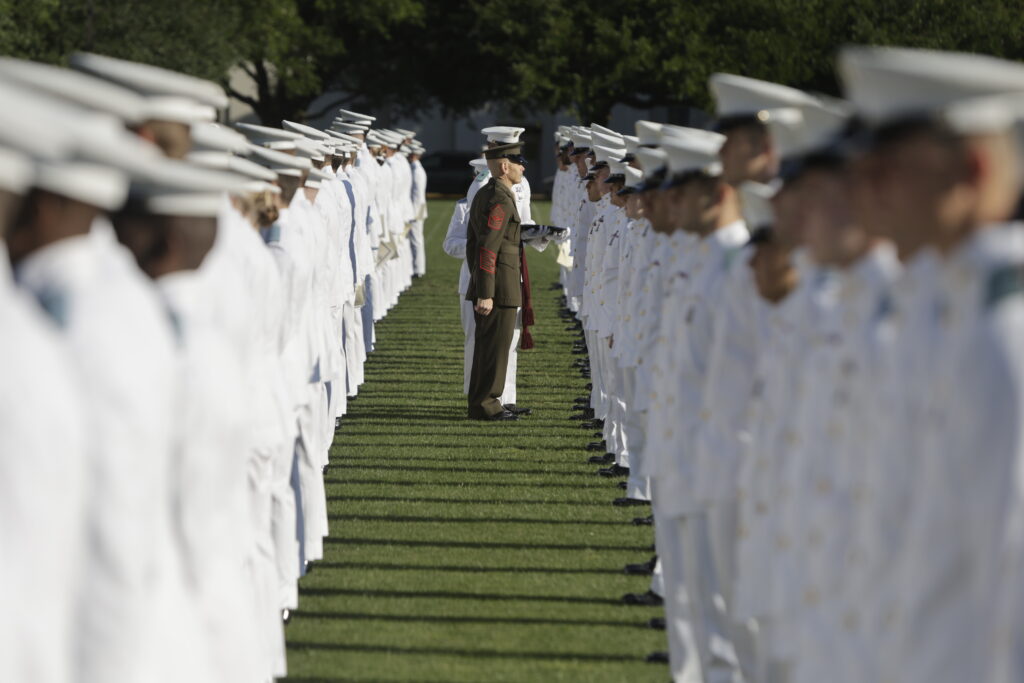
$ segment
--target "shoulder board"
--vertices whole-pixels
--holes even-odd
[[[992,308],[1006,298],[1024,293],[1024,264],[1014,264],[997,269],[990,274],[985,293],[985,309]]]

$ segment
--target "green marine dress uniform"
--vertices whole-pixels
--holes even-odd
[[[489,315],[474,314],[476,325],[473,362],[468,395],[468,414],[470,418],[485,419],[501,413],[504,409],[499,400],[504,387],[510,346],[515,327],[517,308],[522,305],[520,258],[520,220],[512,189],[492,178],[475,196],[470,211],[466,256],[470,277],[466,299],[474,304],[480,299],[493,298],[494,306]]]

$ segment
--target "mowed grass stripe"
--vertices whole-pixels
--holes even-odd
[[[610,480],[598,477],[583,448],[595,435],[569,419],[574,398],[583,394],[585,382],[572,367],[572,336],[561,317],[554,249],[542,254],[529,251],[537,324],[533,329],[537,347],[520,355],[518,403],[534,409],[534,415],[512,424],[483,424],[466,420],[462,390],[463,344],[456,289],[460,263],[440,250],[453,203],[433,201],[427,226],[428,275],[418,280],[377,329],[377,348],[366,365],[366,379],[333,445],[326,483],[331,536],[325,542],[325,557],[301,583],[300,607],[287,628],[290,682],[355,683],[526,681],[663,681],[665,668],[644,663],[644,654],[664,647],[663,635],[644,625],[661,610],[623,606],[622,593],[646,590],[648,580],[622,574],[623,564],[647,560],[653,540],[650,528],[633,526],[632,518],[648,514],[647,508],[615,508],[609,503],[621,493]],[[539,205],[538,220],[544,219],[548,207]]]

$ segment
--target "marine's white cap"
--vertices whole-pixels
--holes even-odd
[[[269,168],[279,175],[301,176],[302,172],[310,170],[312,165],[309,159],[300,157],[277,151],[264,148],[253,144],[250,148],[250,159],[256,163]]]
[[[353,134],[365,134],[370,128],[369,123],[363,124],[342,121],[338,119],[335,119],[330,126],[331,129],[339,132]]]
[[[643,170],[629,166],[625,166],[624,172],[625,176],[625,185],[624,190],[636,191],[642,183],[644,176]]]
[[[313,127],[301,123],[284,120],[282,122],[282,128],[316,140],[325,140],[329,138],[328,134]]]
[[[639,146],[639,139],[637,136],[623,135],[622,138],[626,151],[627,156],[630,155],[635,155]]]
[[[18,195],[24,194],[31,185],[35,171],[33,161],[27,156],[10,148],[0,147],[0,189]]]
[[[816,103],[817,99],[808,93],[785,85],[727,73],[714,73],[709,80],[709,85],[716,101],[716,112],[719,127],[724,128],[734,122],[755,121],[758,113],[765,109],[802,106]]]
[[[653,146],[657,146],[660,141],[661,131],[663,124],[644,120],[638,120],[635,124],[635,130],[638,141],[638,145],[642,147]]]
[[[585,129],[577,129],[572,134],[572,141],[576,150],[587,149],[591,146],[591,133]]]
[[[622,136],[616,133],[608,134],[598,131],[592,131],[591,136],[592,145],[597,146],[599,145],[614,148],[620,148],[624,147]]]
[[[248,154],[249,144],[248,140],[244,135],[221,124],[209,122],[199,122],[191,126],[192,151],[222,151],[237,154]]]
[[[742,214],[748,229],[752,233],[758,229],[771,227],[775,221],[771,200],[777,190],[774,186],[751,181],[740,183],[739,190]]]
[[[494,126],[481,129],[481,134],[486,136],[488,142],[506,144],[519,142],[520,137],[525,130],[525,128],[505,126]]]
[[[664,139],[662,145],[667,155],[667,163],[670,176],[674,177],[693,172],[701,172],[713,176],[721,174],[721,163],[719,159],[719,152],[726,136],[712,132],[695,129],[690,129],[692,133]]]
[[[338,109],[335,117],[346,122],[364,122],[368,125],[377,119],[376,117],[344,109]]]
[[[201,167],[222,171],[236,173],[250,179],[271,182],[276,179],[276,174],[266,167],[249,160],[225,152],[213,151],[196,151],[187,154],[186,161]]]
[[[196,123],[205,122],[214,122],[217,117],[216,109],[211,106],[199,103],[192,99],[174,96],[154,96],[145,99],[144,120],[161,121],[185,124],[190,126]]]
[[[262,144],[275,141],[292,141],[303,138],[302,134],[286,130],[256,124],[244,123],[235,123],[234,127],[249,139],[249,141],[255,144]]]
[[[486,159],[480,158],[474,158],[467,164],[479,172],[487,169],[488,167]]]
[[[594,145],[593,150],[595,156],[595,160],[597,164],[605,163],[606,164],[614,160],[619,160],[625,155],[625,148],[619,148],[607,147],[603,145]]]
[[[66,101],[87,109],[103,112],[114,116],[131,125],[141,123],[145,118],[146,98],[134,91],[94,76],[60,67],[7,57],[0,57],[0,77],[29,89]]]
[[[993,96],[1024,92],[1024,64],[984,55],[908,48],[846,47],[839,52],[837,68],[844,87],[845,95],[869,124],[877,126],[909,119],[943,116],[947,110],[954,109],[954,115],[947,121],[958,132],[966,134],[991,130],[994,123],[1005,127],[1010,117],[1005,111],[1005,101]],[[954,106],[966,100],[974,100],[973,107],[956,112]]]
[[[70,63],[73,68],[96,75],[147,95],[162,95],[189,98],[216,109],[225,109],[228,104],[228,98],[223,88],[216,83],[151,65],[117,59],[90,53],[78,52],[71,56]]]
[[[662,149],[656,148],[640,147],[637,151],[637,160],[641,167],[645,176],[645,179],[649,179],[666,169],[668,157],[666,152]]]
[[[242,174],[210,169],[185,161],[162,159],[143,172],[137,173],[132,179],[128,205],[148,214],[189,217],[217,217],[223,204],[223,195],[245,192],[250,180]]]

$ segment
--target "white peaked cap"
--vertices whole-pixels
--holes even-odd
[[[607,147],[620,148],[624,146],[622,136],[618,134],[606,134],[599,131],[592,131],[591,136],[592,144],[596,146],[598,145]]]
[[[609,160],[610,176],[624,176],[627,165],[626,163],[619,161]]]
[[[75,161],[64,161],[58,162],[44,161],[37,164],[33,184],[42,189],[98,208],[108,212],[119,209],[124,203],[128,193],[128,177],[123,172],[105,165],[95,163]]]
[[[624,172],[625,174],[625,187],[636,189],[643,182],[644,174],[642,170],[629,166],[625,166]]]
[[[756,116],[758,112],[767,109],[806,105],[817,103],[816,98],[805,92],[788,86],[733,74],[715,73],[709,78],[709,85],[716,101],[716,114],[719,119],[734,117]]]
[[[638,120],[635,124],[635,131],[639,146],[650,146],[659,144],[661,131],[663,124],[644,120]]]
[[[907,48],[847,47],[839,52],[837,69],[844,87],[844,93],[858,111],[870,124],[879,125],[903,119],[944,114],[946,110],[965,100],[975,100],[974,113],[983,129],[991,126],[990,116],[993,109],[1000,109],[999,99],[983,100],[992,96],[1024,92],[1024,64],[984,55]],[[963,133],[974,133],[970,114],[964,117],[962,108],[959,115],[954,114],[950,123]]]
[[[688,137],[695,134],[698,135],[709,132],[702,129],[694,128],[670,124],[662,124],[659,133],[659,144],[663,141],[681,137]]]
[[[503,126],[493,126],[481,129],[481,134],[486,136],[488,142],[501,143],[507,144],[518,142],[520,137],[526,128]]]
[[[191,127],[192,150],[197,151],[223,151],[238,154],[247,154],[249,145],[248,140],[244,135],[221,124],[209,122],[198,122]]]
[[[324,132],[331,138],[352,144],[358,147],[362,144],[362,141],[351,135],[332,130],[328,130]]]
[[[301,134],[277,128],[247,123],[235,123],[234,127],[252,142],[258,144],[273,141],[291,141],[304,138]]]
[[[216,109],[208,105],[202,104],[187,98],[171,96],[157,96],[147,98],[144,107],[144,116],[146,120],[171,122],[189,125],[202,122],[214,122],[217,117]]]
[[[304,136],[318,140],[325,140],[329,138],[328,134],[313,127],[301,123],[284,120],[282,122],[282,128],[286,130],[300,134]]]
[[[601,145],[594,145],[593,149],[595,156],[596,162],[603,162],[607,163],[613,160],[619,160],[625,155],[625,148],[614,148]]]
[[[369,130],[370,126],[369,122],[365,123],[357,123],[342,121],[336,118],[331,125],[331,129],[339,132],[348,133],[364,134]]]
[[[194,217],[216,217],[219,213],[225,193],[234,194],[245,192],[251,180],[242,174],[211,169],[188,162],[165,158],[151,164],[149,168],[141,169],[133,174],[129,198],[130,204],[149,214],[171,216]]]
[[[0,144],[35,159],[56,159],[65,157],[71,153],[77,141],[75,124],[78,110],[17,85],[0,80],[0,101],[4,102],[0,110]]]
[[[264,145],[268,149],[285,152],[294,152],[295,156],[320,161],[324,160],[326,152],[322,146],[304,138],[296,140],[282,140],[269,142]]]
[[[396,128],[395,130],[400,133],[406,138],[415,138],[417,134],[417,131],[406,129]]]
[[[24,194],[31,185],[35,171],[34,165],[29,157],[21,153],[5,147],[0,147],[0,188],[8,192],[19,195]]]
[[[661,145],[667,155],[667,163],[670,175],[676,175],[696,171],[700,171],[713,175],[721,174],[721,164],[719,160],[719,152],[725,140],[725,136],[707,131],[692,129],[694,133],[665,139]]]
[[[309,173],[309,178],[319,181],[327,181],[331,180],[336,177],[331,173],[319,168],[313,167]]]
[[[311,160],[289,154],[253,145],[250,148],[250,159],[256,163],[269,168],[279,175],[301,175],[301,171],[312,169]]]
[[[739,184],[739,190],[742,213],[748,230],[752,232],[760,228],[773,226],[775,220],[771,200],[777,189],[771,185],[750,181]]]
[[[226,152],[214,151],[201,151],[188,153],[186,161],[201,167],[217,170],[236,173],[250,179],[271,182],[276,179],[276,174],[264,166]]]
[[[642,147],[637,150],[637,160],[646,176],[650,176],[654,175],[667,166],[667,154],[663,149]]]
[[[147,95],[162,95],[189,98],[216,109],[225,109],[228,105],[228,98],[223,88],[216,83],[151,65],[117,59],[90,53],[79,52],[71,56],[70,63],[73,68],[96,75]]]
[[[622,139],[626,149],[626,153],[635,155],[639,146],[639,139],[637,136],[623,135]]]
[[[475,158],[470,161],[468,165],[472,167],[478,171],[486,170],[488,167],[486,159],[480,158]]]
[[[780,159],[792,159],[821,151],[836,140],[845,127],[850,117],[849,111],[835,104],[825,105],[821,104],[802,107],[793,107],[765,110],[762,114],[761,118],[767,126],[777,153]]]
[[[0,57],[0,78],[87,109],[103,112],[114,116],[129,124],[138,124],[145,119],[145,98],[134,91],[87,74],[60,67],[7,57]]]
[[[344,120],[342,121],[351,122],[365,122],[369,123],[375,121],[376,117],[369,115],[359,113],[344,109],[338,109],[335,117]]]
[[[591,134],[584,129],[578,129],[572,133],[572,142],[576,148],[589,148],[591,145]]]
[[[618,138],[621,138],[621,134],[614,130],[600,125],[593,122],[589,127],[592,133],[601,133],[601,134]]]

